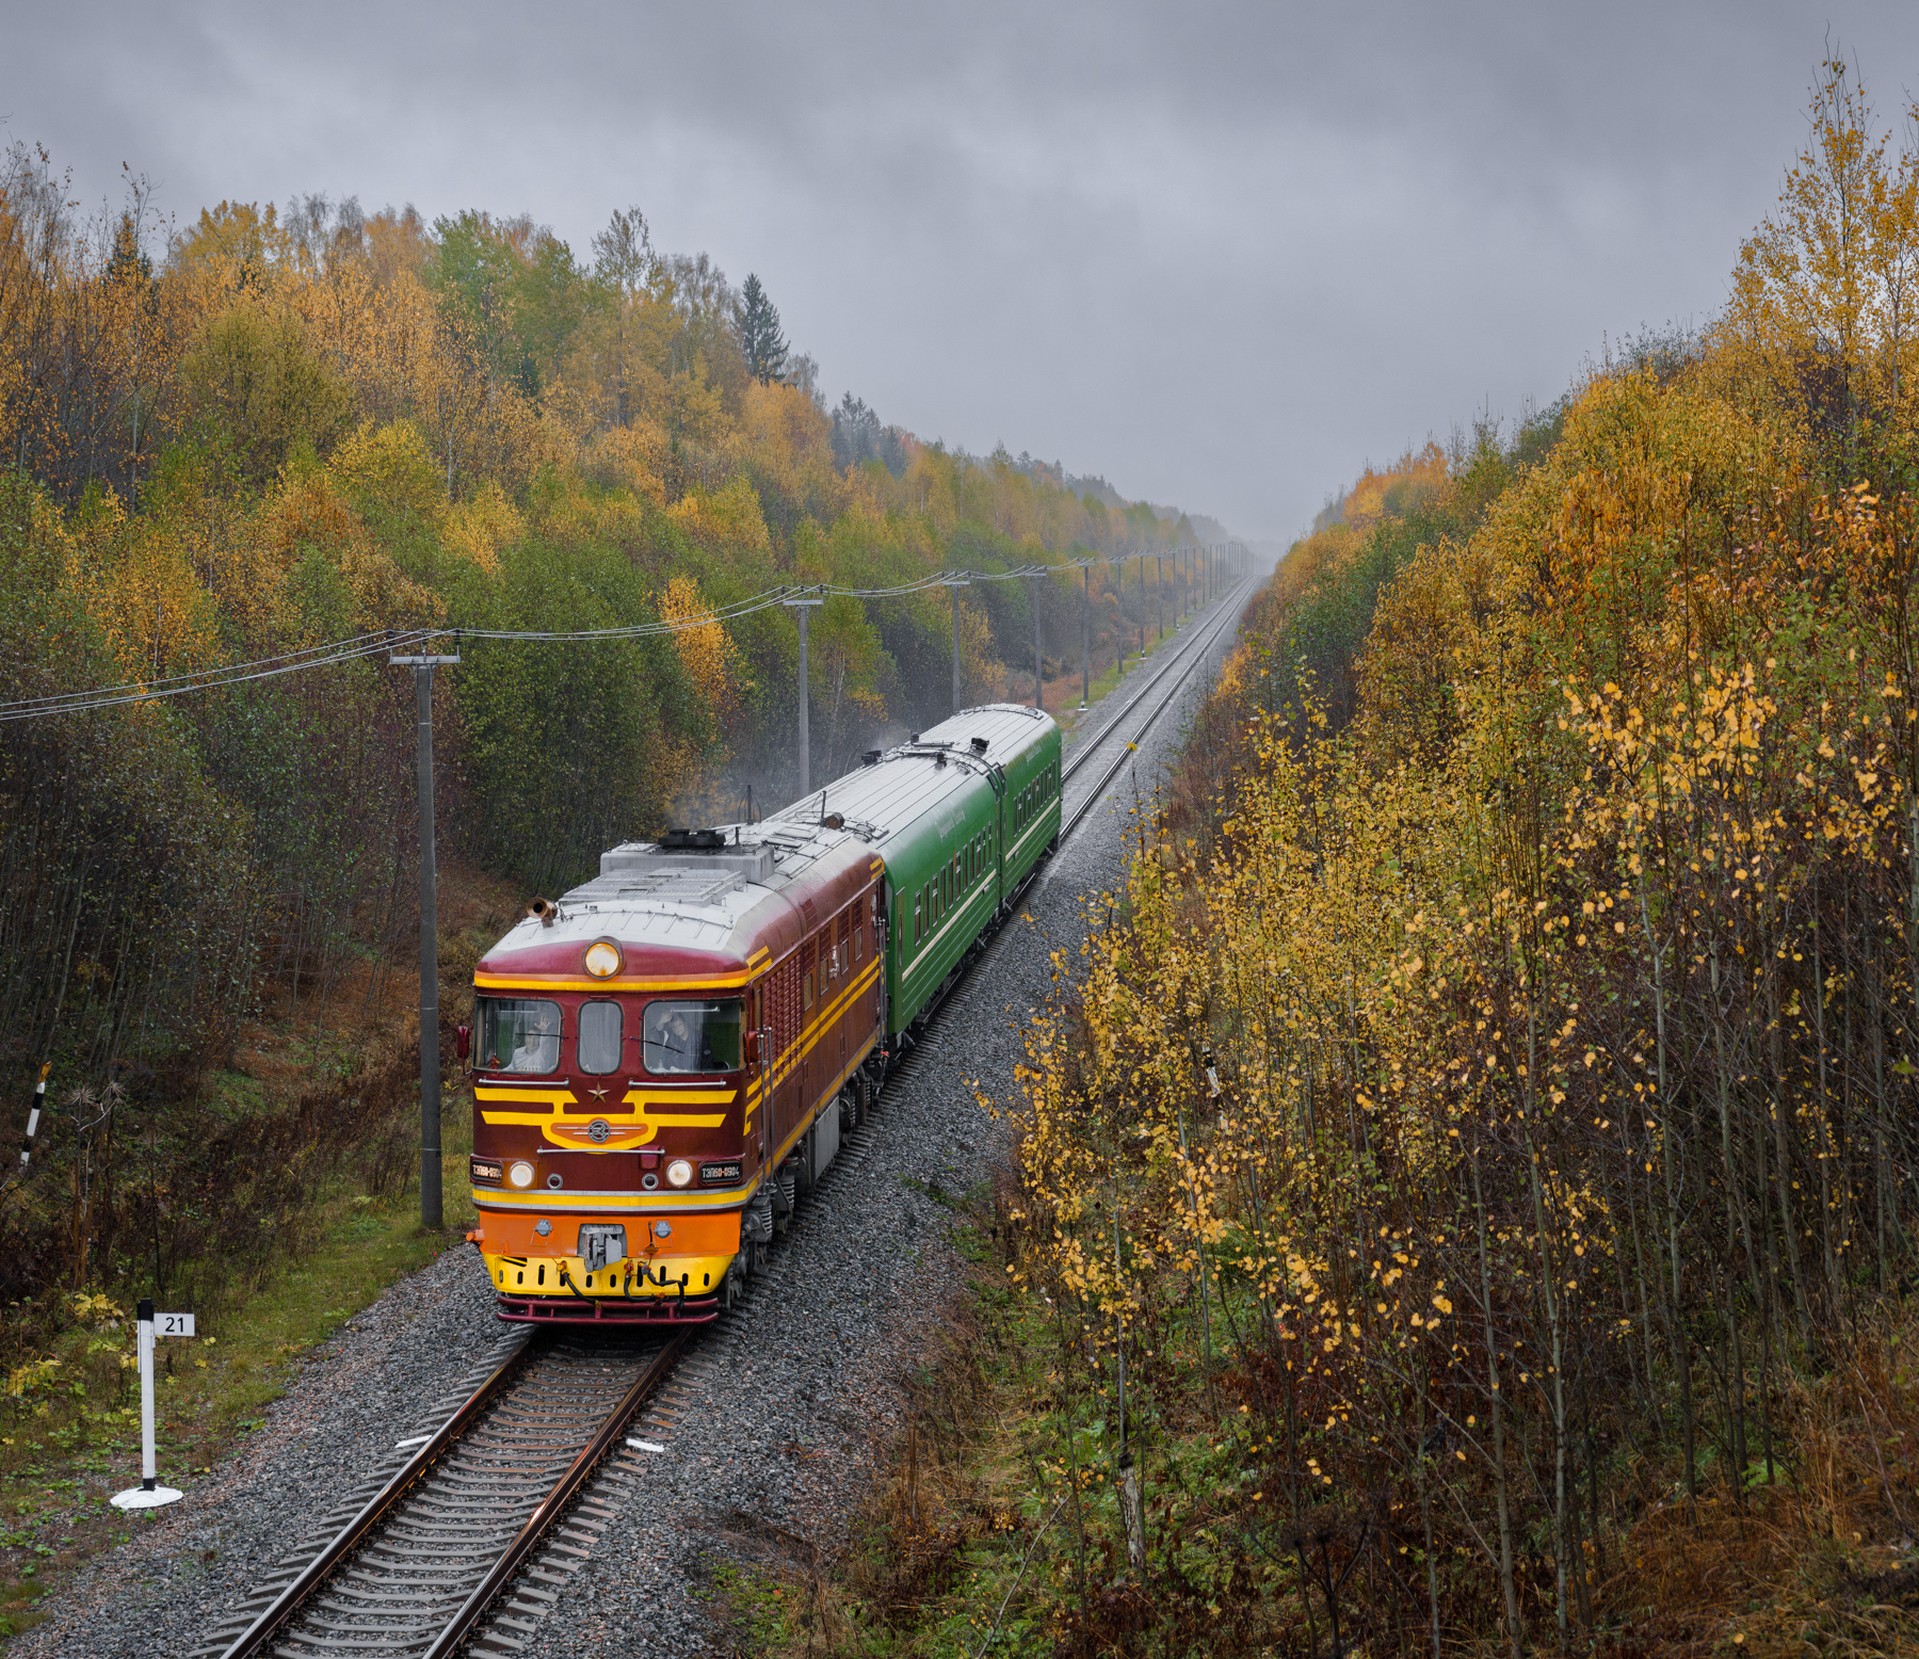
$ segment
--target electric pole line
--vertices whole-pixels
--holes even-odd
[[[796,612],[799,632],[798,685],[799,799],[810,793],[810,720],[809,641],[808,626],[810,610],[824,604],[822,597],[787,599],[782,604]]]
[[[1146,556],[1143,551],[1138,555],[1139,561],[1139,653],[1143,661],[1146,652]]]
[[[1082,615],[1082,696],[1080,707],[1083,711],[1090,704],[1090,564],[1082,566],[1083,584]]]
[[[957,714],[961,706],[961,674],[959,588],[971,585],[968,580],[954,577],[942,578],[942,584],[951,591],[952,605],[952,712]]]
[[[1041,638],[1041,623],[1039,603],[1040,584],[1045,578],[1036,574],[1030,590],[1033,620],[1033,638],[1035,673],[1034,704],[1035,709],[1043,712],[1043,660]]]
[[[439,1063],[439,1022],[435,794],[432,731],[432,699],[435,667],[460,663],[459,654],[393,654],[389,665],[412,668],[416,698],[420,921],[419,967],[420,1161],[420,1206],[422,1227],[438,1231],[443,1221],[441,1151],[441,1085]]]

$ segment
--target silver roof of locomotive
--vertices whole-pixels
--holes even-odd
[[[1043,730],[1053,725],[1051,717],[1025,704],[997,704],[966,710],[917,735],[913,740],[880,753],[877,760],[839,778],[770,816],[760,828],[803,833],[831,815],[842,819],[846,830],[878,848],[894,835],[939,812],[942,804],[992,767],[1003,767],[1027,748]],[[982,740],[984,749],[974,748],[974,739]]]
[[[878,764],[864,765],[756,823],[716,826],[726,843],[711,850],[673,847],[653,842],[625,842],[603,853],[599,875],[563,894],[551,923],[528,915],[496,943],[487,955],[613,937],[623,942],[717,952],[729,950],[748,913],[787,889],[827,855],[851,847],[880,849],[893,835],[933,813],[991,765],[1003,765],[1029,744],[1051,718],[1027,706],[1006,704],[967,710],[883,753]],[[986,740],[983,754],[971,746],[975,736]]]

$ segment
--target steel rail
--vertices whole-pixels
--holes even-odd
[[[520,1343],[420,1448],[225,1650],[221,1659],[244,1659],[258,1652],[341,1561],[364,1541],[488,1406],[524,1364],[535,1343],[531,1338]]]
[[[623,1435],[628,1425],[676,1362],[691,1333],[683,1329],[668,1339],[538,1506],[431,1646],[426,1649],[421,1659],[449,1659],[478,1626],[493,1602],[507,1587]]]
[[[1128,696],[1125,703],[1102,727],[1073,746],[1073,753],[1058,775],[1062,787],[1107,739],[1125,723],[1126,719],[1175,668],[1185,663],[1190,671],[1196,650],[1202,654],[1218,635],[1223,620],[1232,617],[1234,600],[1249,583],[1242,583],[1218,603],[1212,612],[1203,612],[1194,618],[1194,632],[1161,664],[1157,664],[1146,682]]]
[[[1196,642],[1142,689],[1099,734],[1080,749],[1072,764],[1062,773],[1062,785],[1113,735],[1127,715],[1156,688],[1160,680],[1177,667],[1180,671],[1171,686],[1147,714],[1126,748],[1122,749],[1070,814],[1064,814],[1059,838],[1063,841],[1083,821],[1135,749],[1138,741],[1177,695],[1198,664],[1206,659],[1215,641],[1237,617],[1236,601],[1250,583],[1242,583],[1222,602],[1221,612],[1203,635],[1196,634]]]
[[[405,1522],[408,1500],[426,1477],[494,1407],[513,1400],[512,1384],[533,1354],[547,1347],[536,1335],[518,1345],[372,1499],[368,1501],[222,1653],[222,1659],[246,1659],[273,1650],[272,1644],[292,1636],[297,1624],[335,1579],[390,1521]],[[679,1330],[645,1360],[642,1369],[533,1508],[453,1614],[424,1647],[395,1647],[427,1659],[446,1659],[473,1636],[495,1602],[562,1519],[637,1414],[672,1369],[692,1333]],[[405,1546],[388,1546],[404,1556]]]

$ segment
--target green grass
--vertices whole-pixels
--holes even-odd
[[[1177,1357],[1173,1396],[1129,1373],[1129,1421],[1144,1503],[1150,1571],[1146,1584],[1130,1575],[1118,1498],[1111,1365],[1093,1354],[1075,1321],[1062,1322],[1045,1296],[1008,1278],[1005,1237],[988,1225],[988,1194],[974,1194],[954,1241],[972,1268],[970,1291],[910,1384],[909,1430],[854,1520],[847,1548],[825,1567],[803,1557],[714,1572],[708,1588],[736,1653],[762,1659],[975,1659],[1032,1659],[1074,1649],[1082,1635],[1092,1651],[1190,1652],[1195,1635],[1236,1607],[1242,1627],[1269,1620],[1283,1650],[1296,1606],[1247,1553],[1249,1528],[1271,1547],[1252,1451],[1236,1430],[1200,1416],[1197,1311],[1170,1308],[1157,1329]],[[1158,1611],[1155,1598],[1171,1592],[1176,1605]]]
[[[1137,650],[1128,651],[1121,659],[1096,672],[1092,680],[1085,713],[1091,713],[1100,701],[1117,686],[1126,674],[1165,647],[1174,646],[1183,641],[1192,624],[1192,617],[1187,617],[1182,628],[1175,629],[1170,623],[1164,640],[1157,639],[1150,627],[1147,632],[1146,649],[1143,653]],[[1069,702],[1059,713],[1060,724],[1070,732],[1083,715],[1075,702]],[[1070,683],[1078,678],[1077,673],[1063,676]]]
[[[201,1314],[199,1339],[159,1343],[156,1384],[158,1463],[161,1482],[181,1487],[192,1504],[195,1481],[261,1421],[264,1410],[287,1386],[299,1358],[403,1277],[459,1244],[473,1218],[466,1176],[471,1117],[449,1103],[443,1161],[444,1229],[430,1234],[419,1225],[417,1186],[386,1202],[344,1190],[315,1195],[306,1230],[314,1245],[299,1256],[276,1263],[225,1310]],[[0,1399],[0,1643],[41,1621],[36,1604],[52,1585],[145,1522],[107,1506],[105,1496],[139,1478],[138,1373],[122,1363],[133,1351],[131,1320],[95,1310],[64,1331],[53,1349],[14,1373],[25,1389]]]

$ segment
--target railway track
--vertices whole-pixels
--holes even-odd
[[[626,1429],[663,1382],[687,1339],[685,1333],[613,1340],[542,1333],[515,1336],[485,1378],[303,1565],[270,1578],[198,1654],[233,1659],[260,1654],[316,1659],[320,1656],[392,1654],[448,1659],[491,1619],[481,1652],[515,1652],[514,1624],[533,1625],[566,1586],[529,1579],[496,1615],[495,1603],[571,1509],[602,1462],[621,1447]]]
[[[520,1330],[501,1341],[485,1367],[427,1413],[439,1426],[394,1447],[405,1456],[341,1505],[194,1650],[193,1659],[319,1659],[389,1655],[444,1659],[465,1651],[481,1659],[510,1659],[531,1650],[539,1621],[565,1596],[572,1571],[587,1566],[602,1529],[616,1518],[587,1491],[597,1470],[614,1463],[632,1473],[646,1462],[629,1448],[657,1450],[627,1436],[644,1412],[668,1424],[686,1367],[675,1370],[694,1333],[574,1333]],[[1124,732],[1130,732],[1062,821],[1061,840],[1071,835],[1237,614],[1244,583],[1193,624],[1193,632],[1067,760],[1061,784],[1074,779]],[[907,1054],[875,1113],[848,1133],[817,1203],[801,1208],[790,1234],[810,1232],[838,1186],[867,1162],[880,1142],[887,1106],[910,1091],[914,1076],[939,1047],[936,1035]],[[707,1355],[729,1349],[782,1276],[774,1270],[755,1275],[740,1303],[703,1331]]]
[[[1252,590],[1252,581],[1243,582],[1228,592],[1210,614],[1195,619],[1193,633],[1158,671],[1140,685],[1101,728],[1075,747],[1063,770],[1062,785],[1072,781],[1081,769],[1123,729],[1134,710],[1159,693],[1126,746],[1118,750],[1090,788],[1080,793],[1076,806],[1064,811],[1060,836],[1062,842],[1086,816],[1124,765],[1140,738],[1164,712],[1225,630],[1237,619],[1244,596]],[[1170,676],[1171,684],[1160,690]]]

